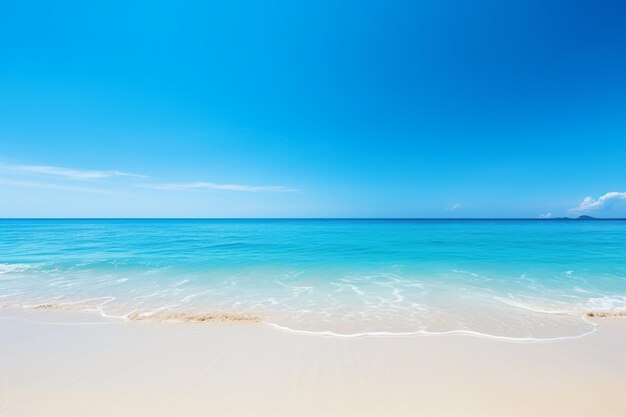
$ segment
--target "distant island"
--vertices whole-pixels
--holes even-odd
[[[575,221],[582,220],[586,221],[591,220],[597,221],[614,220],[619,220],[621,221],[626,220],[626,218],[614,217],[601,217],[603,218],[594,217],[587,215],[581,215],[575,218],[569,217],[560,217],[550,218],[547,220],[568,220]]]
[[[546,219],[549,220],[600,220],[600,219],[587,215],[581,215],[575,218],[569,217],[557,217]]]

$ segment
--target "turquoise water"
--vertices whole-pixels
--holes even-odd
[[[85,310],[120,318],[170,318],[182,313],[189,315],[218,314],[259,317],[264,322],[285,329],[335,335],[447,333],[462,332],[508,339],[549,339],[581,336],[594,331],[594,324],[586,319],[587,312],[626,312],[626,221],[443,220],[0,220],[0,305],[7,307],[39,307]]]

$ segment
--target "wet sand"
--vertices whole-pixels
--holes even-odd
[[[431,336],[338,338],[287,333],[254,321],[193,323],[122,322],[74,312],[6,310],[0,311],[0,416],[139,416],[572,416],[626,416],[626,321],[622,318],[597,318],[600,331],[584,338],[541,343],[514,343],[461,335]]]

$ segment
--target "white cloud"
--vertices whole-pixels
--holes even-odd
[[[459,203],[456,203],[448,207],[447,208],[448,211],[455,211],[463,207],[463,205]]]
[[[255,186],[231,184],[222,184],[207,182],[195,182],[191,183],[180,183],[158,184],[147,184],[142,186],[150,188],[165,190],[199,190],[203,189],[208,190],[235,191],[240,192],[293,192],[298,190],[294,188],[282,186]]]
[[[79,180],[99,179],[115,177],[124,177],[147,178],[147,176],[119,171],[117,170],[86,170],[70,168],[39,165],[3,165],[0,165],[2,170],[14,173],[33,174]]]
[[[548,213],[543,213],[539,215],[539,218],[544,219],[548,219],[556,217],[550,212],[546,212]]]
[[[626,199],[626,192],[609,192],[596,199],[589,196],[585,197],[581,203],[576,207],[569,210],[570,213],[577,213],[591,211],[595,211],[604,208],[608,207],[616,201]]]

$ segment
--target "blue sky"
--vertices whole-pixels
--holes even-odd
[[[623,1],[400,1],[164,2],[158,1],[50,2],[8,0],[1,6],[0,26],[0,217],[526,217],[574,215],[626,216],[626,12]]]

